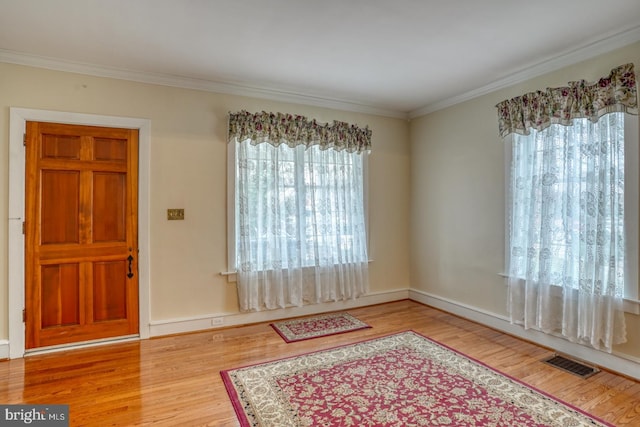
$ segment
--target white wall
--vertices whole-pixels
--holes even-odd
[[[235,286],[218,273],[227,270],[226,226],[226,130],[228,113],[237,110],[287,112],[315,118],[322,122],[340,120],[372,128],[373,148],[369,159],[370,193],[369,197],[371,256],[374,260],[370,265],[371,296],[357,303],[377,303],[388,299],[407,298],[409,285],[409,150],[407,121],[400,119],[185,89],[68,73],[24,66],[0,63],[0,197],[0,348],[8,337],[8,220],[9,108],[13,107],[149,119],[151,123],[150,166],[150,311],[152,335],[211,327],[210,317],[225,317],[224,325],[261,321],[261,316],[239,314]],[[285,317],[316,310],[342,309],[344,303],[294,310],[268,312],[267,317]],[[185,221],[167,221],[167,208],[185,208]]]
[[[439,302],[449,310],[457,310],[513,333],[520,333],[518,329],[511,330],[506,320],[506,282],[499,274],[504,271],[505,189],[503,144],[498,135],[496,104],[503,100],[535,90],[566,85],[570,81],[582,79],[593,81],[608,74],[613,67],[629,62],[635,62],[637,72],[640,68],[640,42],[627,47],[490,94],[412,120],[410,128],[411,150],[411,224],[412,288],[416,290],[417,297],[434,304]],[[628,343],[615,347],[614,352],[626,360],[640,362],[640,316],[627,314]],[[540,342],[538,337],[532,334],[524,337]],[[543,343],[550,346],[563,345],[557,342]],[[629,366],[639,373],[637,363]],[[585,357],[601,357],[592,354]]]
[[[235,289],[219,272],[227,269],[226,230],[226,122],[228,112],[241,110],[293,112],[327,122],[335,119],[370,127],[373,132],[373,150],[369,160],[370,182],[371,295],[360,303],[375,303],[409,296],[473,318],[486,324],[518,334],[506,325],[506,286],[500,275],[504,267],[504,160],[502,143],[498,137],[495,104],[502,100],[536,89],[564,85],[568,81],[582,78],[592,80],[607,74],[613,67],[630,61],[640,68],[640,43],[410,121],[400,119],[228,95],[89,76],[0,63],[0,130],[0,243],[0,358],[8,336],[8,146],[9,107],[15,107],[142,118],[151,120],[150,178],[151,290],[150,310],[153,335],[211,327],[210,318],[224,316],[224,325],[248,323],[266,319],[262,315],[238,313]],[[629,342],[615,348],[615,353],[625,360],[640,361],[640,316],[628,315]],[[275,318],[343,308],[350,305],[337,304],[296,310],[276,310],[265,315]],[[185,208],[185,221],[166,221],[166,208]],[[558,344],[536,336],[525,337],[549,346]],[[629,368],[638,371],[636,361]]]

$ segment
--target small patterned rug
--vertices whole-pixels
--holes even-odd
[[[275,322],[271,325],[275,330],[287,343],[343,333],[368,328],[370,328],[370,326],[347,313],[332,313],[311,317]]]
[[[526,385],[456,351],[412,331],[397,334],[284,359],[220,372],[241,426],[399,426],[502,426],[506,427],[535,426],[612,426],[570,405]]]

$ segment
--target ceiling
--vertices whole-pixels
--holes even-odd
[[[283,100],[400,117],[412,117],[578,61],[640,40],[640,1],[636,0],[449,0],[52,0],[0,0],[0,61],[142,81]]]

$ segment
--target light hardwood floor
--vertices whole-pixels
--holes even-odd
[[[539,362],[543,358],[552,354],[551,350],[542,348],[477,324],[409,300],[347,310],[373,328],[327,337],[286,344],[267,323],[166,337],[28,357],[0,362],[0,403],[70,404],[71,426],[116,426],[152,425],[163,426],[239,426],[238,422],[223,385],[219,371],[331,347],[411,329],[452,347],[497,369],[618,426],[640,426],[640,383],[608,372],[601,372],[587,379],[582,379]]]

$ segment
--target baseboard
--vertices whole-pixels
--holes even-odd
[[[500,331],[523,339],[598,366],[606,369],[640,381],[640,359],[614,352],[610,354],[581,345],[570,342],[564,338],[546,334],[535,330],[525,330],[520,326],[512,324],[506,317],[451,300],[414,289],[409,289],[409,295],[410,299],[476,322]]]
[[[8,359],[9,357],[9,341],[7,340],[0,340],[0,360]]]
[[[294,317],[318,314],[334,311],[338,311],[401,300],[409,298],[409,288],[368,294],[358,299],[286,308],[266,311],[243,313],[214,314],[190,318],[184,318],[151,322],[150,327],[150,336],[153,337],[206,330],[213,330],[226,327],[273,321]]]
[[[584,346],[572,343],[562,338],[531,330],[525,330],[520,326],[511,324],[508,319],[504,316],[421,291],[409,288],[369,294],[358,299],[259,312],[245,313],[215,314],[193,318],[185,318],[153,322],[148,326],[151,337],[207,330],[213,330],[225,327],[265,322],[300,316],[312,315],[373,305],[407,299],[413,300],[476,322],[500,331],[557,351],[640,381],[640,359],[635,359],[627,355],[616,353],[609,354]],[[0,340],[0,360],[9,358],[9,340]]]

